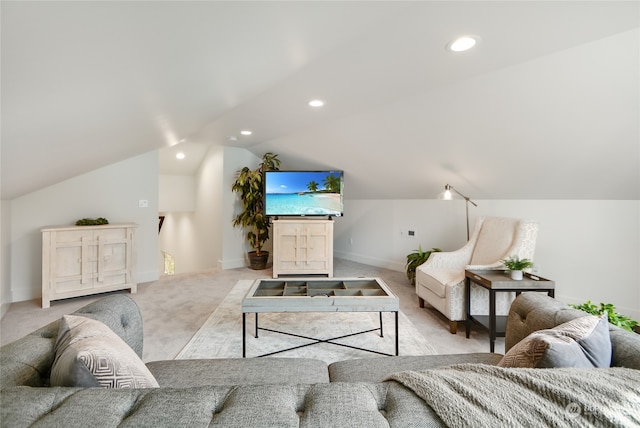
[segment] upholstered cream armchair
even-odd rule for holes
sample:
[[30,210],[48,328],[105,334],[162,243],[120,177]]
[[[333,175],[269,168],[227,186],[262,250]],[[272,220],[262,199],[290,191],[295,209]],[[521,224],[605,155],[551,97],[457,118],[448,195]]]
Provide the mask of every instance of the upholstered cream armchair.
[[[476,221],[474,231],[468,242],[460,249],[450,252],[433,252],[427,261],[416,268],[416,293],[419,298],[419,307],[424,307],[425,303],[441,312],[450,320],[450,330],[453,335],[457,332],[457,322],[466,319],[464,275],[465,269],[502,269],[500,260],[513,255],[533,260],[538,228],[538,224],[527,220],[497,217],[479,217]],[[489,311],[489,295],[487,290],[473,283],[471,289],[471,314],[487,315]],[[514,293],[496,293],[496,315],[507,315],[511,303],[515,297]]]

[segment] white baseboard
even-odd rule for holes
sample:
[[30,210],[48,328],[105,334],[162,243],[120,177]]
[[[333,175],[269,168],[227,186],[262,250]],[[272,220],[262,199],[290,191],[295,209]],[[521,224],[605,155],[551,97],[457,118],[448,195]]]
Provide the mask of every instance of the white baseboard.
[[233,269],[237,268],[246,267],[247,263],[245,259],[243,258],[236,258],[238,259],[219,260],[220,267],[224,270],[227,269]]
[[4,293],[2,294],[0,302],[1,303],[0,308],[0,319],[5,315],[13,301],[13,294],[11,290],[11,288]]
[[[10,303],[14,303],[33,300],[40,300],[42,297],[42,291],[41,287],[36,289],[12,289],[11,294],[11,299],[4,303],[0,309],[2,316],[6,311]],[[135,272],[135,278],[137,284],[157,281],[159,277],[158,271],[148,271],[144,272]]]
[[157,281],[160,278],[159,273],[156,269],[156,271],[148,271],[142,272],[138,271],[135,275],[135,279],[138,284],[142,283],[151,282]]
[[42,289],[38,288],[37,290],[29,289],[12,289],[12,295],[11,293],[12,298],[10,302],[11,303],[26,301],[37,299],[41,299],[42,295]]
[[11,304],[12,303],[6,302],[8,303],[3,303],[0,307],[0,320],[6,314]]
[[405,267],[403,263],[398,262],[394,261],[375,258],[342,251],[334,251],[334,256],[338,258],[374,266],[388,269],[401,272],[405,272]]

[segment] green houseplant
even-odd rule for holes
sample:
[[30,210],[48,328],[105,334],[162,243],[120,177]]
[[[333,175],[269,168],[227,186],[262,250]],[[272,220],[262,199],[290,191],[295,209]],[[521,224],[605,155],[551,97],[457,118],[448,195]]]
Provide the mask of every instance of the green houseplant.
[[578,309],[590,314],[598,316],[602,315],[606,313],[608,318],[609,323],[610,323],[628,331],[634,332],[634,327],[638,326],[638,322],[630,318],[615,311],[615,306],[612,304],[608,304],[600,303],[599,307],[594,304],[588,299],[587,302],[579,305],[575,304],[571,304],[570,306],[576,309]]
[[511,278],[515,280],[522,280],[522,271],[533,266],[533,262],[529,259],[525,258],[521,259],[515,255],[505,259],[500,260],[504,265],[511,273]]
[[99,217],[101,218],[83,218],[76,221],[75,225],[79,226],[96,225],[104,225],[109,224],[109,221],[105,218]]
[[438,248],[433,248],[429,251],[422,250],[420,245],[419,248],[412,253],[407,256],[406,271],[407,277],[412,285],[415,285],[415,272],[416,268],[422,264],[428,259],[432,252],[439,252],[442,250]]
[[278,155],[268,152],[263,155],[262,161],[256,170],[245,167],[238,171],[236,179],[231,190],[239,194],[242,205],[242,211],[235,216],[232,222],[234,227],[240,227],[246,229],[246,239],[252,249],[249,253],[249,260],[251,269],[265,269],[268,260],[269,252],[261,249],[269,238],[269,232],[270,224],[269,219],[264,212],[264,196],[263,177],[265,171],[279,170],[281,161],[278,159]]

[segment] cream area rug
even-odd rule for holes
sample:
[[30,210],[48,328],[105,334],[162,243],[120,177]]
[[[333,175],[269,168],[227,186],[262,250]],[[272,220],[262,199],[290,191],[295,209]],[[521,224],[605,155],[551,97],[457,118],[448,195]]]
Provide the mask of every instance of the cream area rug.
[[[177,359],[228,358],[242,358],[242,320],[241,303],[252,284],[253,280],[242,280],[237,283],[224,300],[176,357]],[[322,340],[378,328],[379,324],[379,312],[312,312],[308,313],[259,313],[259,327],[286,332]],[[329,343],[320,343],[307,346],[302,345],[313,343],[313,339],[301,338],[268,331],[260,330],[257,339],[255,335],[255,314],[246,314],[246,357],[253,357],[294,347],[302,346],[297,349],[271,355],[275,357],[300,358],[314,358],[330,363],[341,360],[380,356],[379,354],[350,348]],[[384,338],[378,330],[337,340],[335,342],[395,355],[395,315],[391,313],[383,313]],[[399,313],[399,355],[425,355],[436,354],[435,350],[404,314]]]

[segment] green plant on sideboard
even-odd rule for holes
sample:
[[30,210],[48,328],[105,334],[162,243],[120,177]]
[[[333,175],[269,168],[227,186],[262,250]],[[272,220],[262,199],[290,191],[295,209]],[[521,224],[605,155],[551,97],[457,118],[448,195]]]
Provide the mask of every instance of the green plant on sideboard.
[[429,251],[422,250],[420,245],[419,248],[412,253],[407,256],[406,271],[407,277],[412,285],[415,285],[415,271],[417,267],[424,263],[428,259],[432,252],[441,252],[442,250],[438,248],[433,248]]
[[101,218],[83,218],[76,221],[75,225],[79,226],[98,225],[104,225],[109,224],[109,221],[105,218],[99,217]]
[[578,309],[590,314],[599,316],[607,313],[609,323],[615,325],[628,331],[634,331],[634,327],[638,325],[638,322],[630,318],[615,311],[615,306],[612,304],[608,304],[600,303],[599,307],[588,300],[587,302],[579,305],[575,304],[571,304],[570,306],[576,309]]

